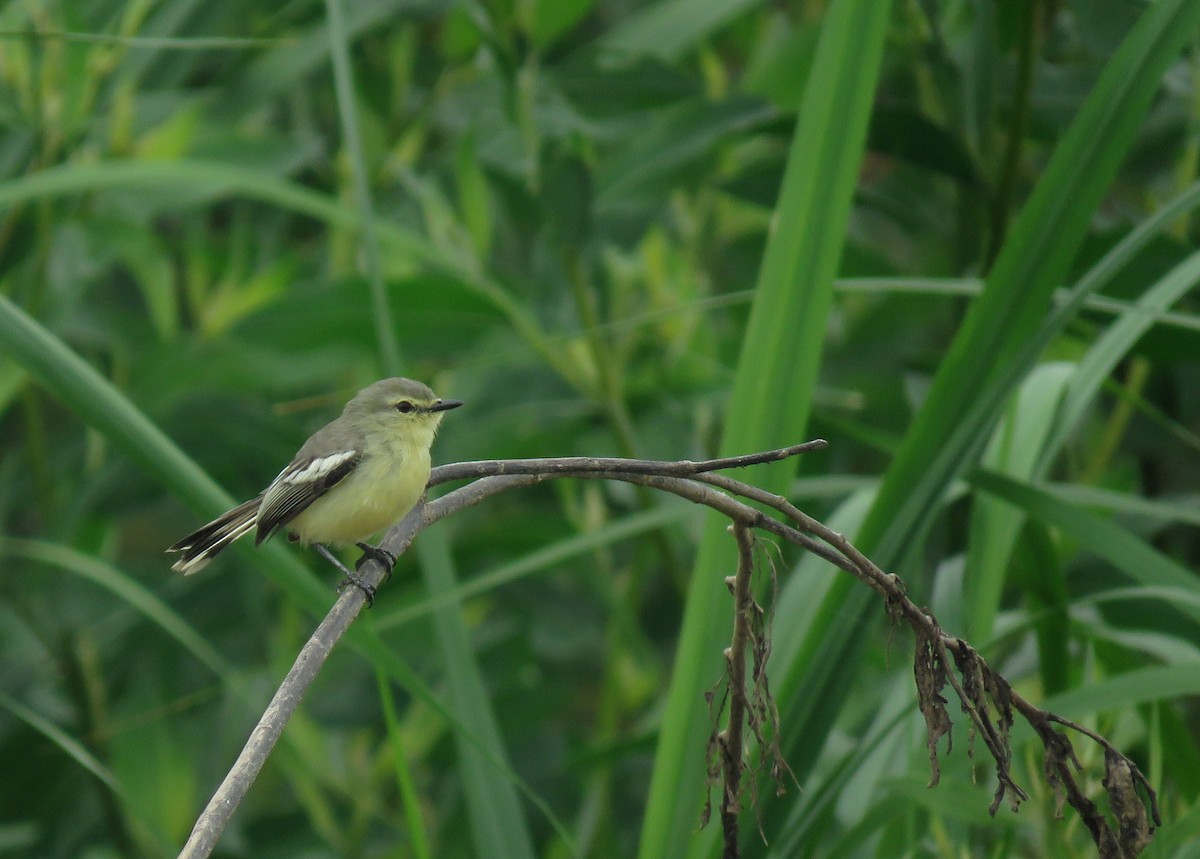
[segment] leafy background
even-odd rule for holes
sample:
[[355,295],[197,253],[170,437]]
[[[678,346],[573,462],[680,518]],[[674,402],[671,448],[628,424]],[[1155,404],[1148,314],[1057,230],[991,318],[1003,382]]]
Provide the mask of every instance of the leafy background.
[[[281,546],[235,551],[195,578],[174,577],[161,550],[225,504],[255,493],[358,386],[399,370],[469,404],[447,418],[436,460],[590,454],[692,459],[826,436],[828,452],[746,475],[848,533],[1032,698],[1099,730],[1136,757],[1160,791],[1166,822],[1149,854],[1182,857],[1199,828],[1197,498],[1199,320],[1187,292],[1200,274],[1193,209],[1200,201],[1195,0],[961,0],[764,2],[555,0],[454,4],[428,0],[26,3],[0,5],[0,435],[0,761],[0,855],[52,857],[173,855],[332,594],[333,576],[310,555]],[[704,792],[705,690],[719,679],[733,545],[719,525],[670,500],[618,487],[563,483],[496,500],[426,534],[329,665],[220,845],[222,856],[717,856],[718,834],[696,828]],[[796,786],[758,785],[762,839],[748,810],[742,847],[747,856],[1089,856],[1094,848],[1072,812],[1058,822],[1035,742],[1019,732],[1016,774],[1033,799],[989,819],[989,769],[961,728],[933,791],[906,651],[868,592],[821,564],[782,554],[771,673]],[[1098,793],[1100,751],[1076,744]]]

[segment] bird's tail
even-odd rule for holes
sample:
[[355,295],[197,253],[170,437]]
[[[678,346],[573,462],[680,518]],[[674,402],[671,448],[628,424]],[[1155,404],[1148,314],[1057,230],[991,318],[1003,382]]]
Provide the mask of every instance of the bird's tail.
[[182,557],[172,565],[172,569],[188,575],[199,571],[216,555],[233,542],[254,529],[261,500],[259,496],[236,507],[186,537],[171,547],[166,551],[182,553]]

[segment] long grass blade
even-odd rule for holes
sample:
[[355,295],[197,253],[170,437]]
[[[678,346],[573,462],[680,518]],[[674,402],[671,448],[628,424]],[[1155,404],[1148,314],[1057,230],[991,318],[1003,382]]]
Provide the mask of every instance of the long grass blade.
[[[449,691],[450,709],[491,754],[483,755],[477,744],[457,736],[459,766],[470,812],[469,821],[478,855],[494,855],[520,859],[535,856],[532,840],[516,794],[505,772],[494,766],[495,757],[503,760],[503,743],[491,704],[491,697],[473,652],[458,606],[451,604],[438,607],[433,613]],[[434,600],[457,587],[447,542],[420,540],[416,546],[426,584]]]

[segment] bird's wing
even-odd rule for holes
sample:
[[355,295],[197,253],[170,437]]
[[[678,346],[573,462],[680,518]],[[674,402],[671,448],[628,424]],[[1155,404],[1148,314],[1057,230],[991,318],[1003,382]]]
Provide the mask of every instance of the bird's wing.
[[346,450],[335,453],[317,456],[298,456],[279,474],[263,494],[257,517],[256,545],[268,538],[278,529],[292,520],[322,495],[353,472],[363,457],[357,450]]

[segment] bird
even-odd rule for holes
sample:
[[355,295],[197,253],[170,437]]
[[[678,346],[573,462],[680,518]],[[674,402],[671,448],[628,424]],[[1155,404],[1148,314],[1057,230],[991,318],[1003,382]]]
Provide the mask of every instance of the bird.
[[381,561],[389,574],[396,557],[363,541],[403,518],[421,500],[431,472],[430,450],[445,411],[461,407],[462,401],[438,398],[428,386],[412,379],[396,377],[380,380],[359,391],[345,406],[341,415],[315,432],[261,494],[233,508],[168,548],[168,552],[181,554],[171,567],[187,576],[197,572],[234,541],[253,532],[256,546],[283,529],[292,541],[309,544],[346,574],[348,581],[363,590],[370,603],[375,591],[345,567],[326,546],[354,544],[364,552],[356,565],[356,571],[368,557]]

